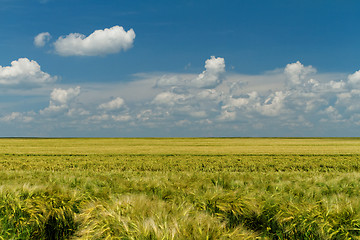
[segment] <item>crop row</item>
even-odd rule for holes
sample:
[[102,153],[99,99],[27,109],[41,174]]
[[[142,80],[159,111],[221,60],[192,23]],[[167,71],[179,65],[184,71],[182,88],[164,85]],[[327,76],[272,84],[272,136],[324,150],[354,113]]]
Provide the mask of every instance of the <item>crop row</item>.
[[0,157],[0,170],[21,170],[44,171],[85,171],[105,172],[112,171],[168,171],[177,172],[181,171],[212,172],[248,172],[287,171],[346,172],[360,171],[360,155],[355,154],[333,155],[318,155],[314,154],[304,155],[287,155],[283,154],[275,155],[264,154],[248,155],[173,155],[118,154],[66,155],[52,155],[46,154],[42,155],[24,154],[2,154]]

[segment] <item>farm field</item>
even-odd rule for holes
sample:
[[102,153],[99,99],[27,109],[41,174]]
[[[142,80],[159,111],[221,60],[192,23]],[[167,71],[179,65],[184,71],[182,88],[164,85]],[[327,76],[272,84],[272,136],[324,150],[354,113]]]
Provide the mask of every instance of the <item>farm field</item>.
[[77,139],[0,139],[0,239],[360,239],[360,138],[168,138],[147,138],[143,139],[119,138],[101,138]]

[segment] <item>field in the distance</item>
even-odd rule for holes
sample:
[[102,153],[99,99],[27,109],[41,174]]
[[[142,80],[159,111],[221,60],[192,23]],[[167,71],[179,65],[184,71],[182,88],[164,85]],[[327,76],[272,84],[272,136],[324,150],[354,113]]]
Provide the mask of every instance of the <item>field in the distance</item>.
[[259,138],[195,138],[149,139],[0,139],[0,239],[257,239],[360,239],[360,138],[313,138],[309,139]]

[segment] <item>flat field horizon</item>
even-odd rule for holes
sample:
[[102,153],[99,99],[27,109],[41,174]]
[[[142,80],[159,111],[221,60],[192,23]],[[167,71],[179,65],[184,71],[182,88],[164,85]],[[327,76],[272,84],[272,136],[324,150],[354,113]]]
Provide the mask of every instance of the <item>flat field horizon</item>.
[[360,138],[223,138],[0,138],[0,239],[360,239]]

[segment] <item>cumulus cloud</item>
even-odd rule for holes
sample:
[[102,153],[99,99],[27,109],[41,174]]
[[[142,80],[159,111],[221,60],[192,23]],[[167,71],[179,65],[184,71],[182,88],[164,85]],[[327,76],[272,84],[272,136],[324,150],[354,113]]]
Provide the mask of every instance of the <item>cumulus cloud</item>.
[[236,112],[233,112],[225,110],[226,111],[220,112],[222,113],[218,116],[217,120],[221,122],[226,122],[230,121],[228,122],[235,121],[236,119]]
[[185,88],[202,88],[209,89],[214,88],[220,84],[222,80],[223,73],[225,73],[225,62],[224,58],[219,57],[211,56],[211,58],[205,61],[205,70],[201,73],[195,77],[194,75],[164,75],[157,80],[156,87],[168,87],[173,86]]
[[153,103],[161,105],[165,105],[172,106],[176,104],[179,104],[185,101],[186,100],[186,96],[181,94],[178,94],[170,92],[164,92],[159,94],[154,98]]
[[354,85],[359,85],[360,81],[360,70],[358,71],[354,72],[356,73],[351,74],[348,76],[348,80],[349,84]]
[[26,122],[24,123],[31,122],[33,119],[33,117],[19,112],[13,112],[10,114],[0,118],[0,121],[5,122],[14,122],[12,121]]
[[37,47],[44,47],[47,42],[51,39],[51,37],[50,33],[46,32],[45,32],[38,34],[34,39],[34,45]]
[[164,74],[166,75],[161,76],[156,82],[156,87],[164,88],[171,87],[175,87],[173,86],[180,87],[186,87],[188,86],[190,81],[191,81],[191,76],[177,74],[175,75]]
[[127,114],[125,115],[113,115],[111,116],[114,121],[119,122],[126,122],[131,120],[133,118],[129,115]]
[[69,105],[80,93],[80,87],[78,86],[74,88],[65,89],[57,88],[53,89],[53,90],[50,95],[50,102],[48,107],[43,110],[40,111],[41,114],[51,113],[58,112],[69,109]]
[[0,85],[9,86],[17,86],[21,85],[28,86],[34,86],[49,83],[56,81],[57,77],[53,77],[49,74],[45,72],[41,71],[41,67],[36,61],[25,58],[20,58],[11,62],[11,66],[4,67],[0,66]]
[[335,81],[331,80],[328,85],[329,85],[331,89],[336,90],[343,90],[344,88],[345,86],[346,88],[346,84],[345,82],[341,80],[339,81]]
[[[37,116],[24,113],[16,112],[3,116],[0,121],[7,124],[11,122],[35,120],[41,122],[36,117],[53,121],[63,122],[63,126],[70,124],[92,130],[101,128],[114,129],[114,135],[128,132],[128,136],[133,136],[134,131],[139,136],[164,136],[166,130],[167,136],[221,136],[331,136],[333,129],[340,128],[344,125],[360,128],[360,84],[359,71],[352,74],[345,74],[317,73],[314,67],[304,65],[300,62],[289,63],[279,70],[258,75],[226,74],[225,69],[225,61],[221,58],[212,57],[205,62],[205,70],[199,74],[182,74],[170,73],[165,75],[152,73],[146,79],[146,74],[129,84],[103,86],[98,84],[85,86],[85,91],[80,96],[80,87],[64,88],[56,88],[51,91],[49,106],[42,110]],[[208,84],[194,84],[200,79]],[[105,101],[110,96],[122,96]],[[141,92],[141,98],[133,96]],[[144,130],[155,134],[143,134]]]
[[56,53],[63,56],[91,56],[104,55],[116,53],[120,52],[122,50],[126,50],[132,47],[135,37],[135,33],[133,29],[125,31],[123,27],[119,26],[115,26],[111,28],[106,28],[103,30],[97,30],[88,36],[78,33],[72,33],[66,36],[62,36],[58,38],[54,44]]
[[216,101],[221,99],[223,93],[220,92],[214,89],[206,89],[201,91],[200,91],[196,93],[196,98],[200,100],[212,100]]
[[292,85],[299,85],[304,83],[304,81],[308,76],[308,75],[316,73],[316,69],[311,66],[306,66],[306,67],[298,61],[295,63],[287,64],[284,71],[287,76],[289,77],[290,83]]
[[220,79],[221,74],[225,72],[225,62],[224,58],[219,57],[215,58],[215,56],[211,56],[211,58],[205,61],[205,68],[206,70],[201,73],[197,78],[192,81],[193,85],[202,88],[211,88],[215,87],[221,83],[221,77]]
[[235,97],[229,96],[224,98],[223,102],[222,109],[234,111],[241,108],[242,112],[253,112],[255,107],[259,107],[261,100],[258,93],[255,91],[249,93],[242,95],[244,96],[233,98]]
[[268,116],[276,116],[282,113],[282,112],[284,108],[284,101],[286,97],[286,93],[282,92],[283,91],[278,91],[268,97],[264,102],[264,104],[260,105],[258,111],[259,109],[260,114],[262,114]]
[[117,110],[123,108],[125,104],[125,102],[122,98],[118,97],[113,100],[109,102],[101,104],[100,106],[99,104],[99,109],[106,110]]
[[[234,123],[238,122],[251,128],[255,126],[261,126],[265,127],[271,123],[277,124],[281,121],[281,126],[289,128],[314,128],[320,120],[326,117],[327,121],[335,124],[341,121],[355,119],[352,116],[360,111],[357,103],[360,99],[360,91],[354,88],[360,88],[357,84],[360,79],[360,71],[348,76],[348,80],[336,79],[340,74],[317,74],[315,67],[303,65],[300,61],[287,64],[282,72],[278,70],[258,76],[235,75],[228,77],[219,80],[218,76],[225,73],[225,61],[213,57],[205,63],[206,70],[196,78],[189,76],[187,78],[182,75],[165,75],[157,81],[158,86],[164,90],[151,101],[158,106],[157,111],[158,115],[162,112],[167,114],[167,119],[173,118],[172,121],[183,121],[200,124],[199,118],[211,122],[225,122]],[[205,80],[207,76],[216,76],[217,80],[208,85],[195,84],[197,80]],[[258,91],[269,80],[275,79],[274,86],[268,85],[267,91]],[[280,81],[287,80],[285,85],[277,84],[276,79]],[[258,81],[251,90],[252,80]]]
[[71,100],[78,96],[80,93],[80,87],[78,86],[74,88],[65,89],[57,88],[56,88],[52,91],[51,95],[51,99],[50,101],[57,104],[66,104]]
[[72,117],[77,116],[86,116],[90,114],[90,111],[80,108],[72,108],[68,110],[67,115],[68,116]]
[[100,115],[94,115],[88,118],[88,120],[95,122],[98,122],[105,121],[109,120],[110,116],[109,114],[104,114]]

